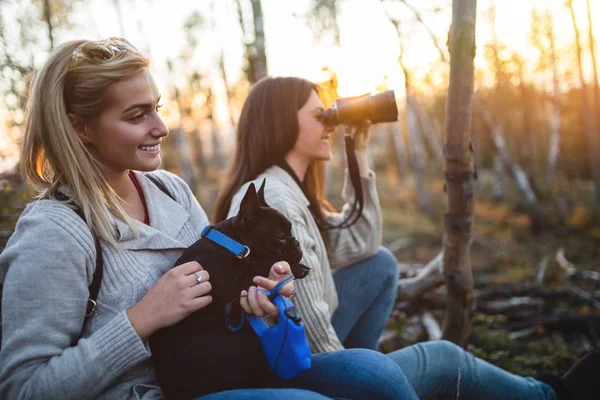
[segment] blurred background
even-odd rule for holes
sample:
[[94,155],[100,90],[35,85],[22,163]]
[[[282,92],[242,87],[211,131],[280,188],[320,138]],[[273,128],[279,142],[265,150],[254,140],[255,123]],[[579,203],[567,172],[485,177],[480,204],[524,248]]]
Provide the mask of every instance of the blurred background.
[[[403,278],[418,276],[442,250],[446,201],[443,151],[449,72],[448,36],[452,11],[451,0],[196,0],[0,0],[0,250],[10,235],[20,212],[31,197],[16,171],[20,131],[29,82],[52,48],[67,40],[123,36],[148,55],[163,101],[162,115],[172,132],[163,145],[163,165],[187,181],[210,216],[234,145],[235,125],[250,85],[266,75],[293,75],[311,79],[322,87],[324,105],[331,106],[337,98],[394,89],[400,112],[399,122],[374,126],[370,149],[371,163],[375,171],[384,214],[384,242],[398,257]],[[475,282],[473,324],[468,350],[516,373],[563,372],[577,356],[600,345],[600,162],[598,144],[600,137],[600,94],[597,69],[600,29],[600,3],[589,0],[478,0],[472,133],[477,180],[472,259]],[[443,321],[445,289],[436,281],[428,289],[400,299],[381,344],[386,352],[419,341],[439,338],[439,322]],[[329,200],[339,207],[343,161],[342,134],[336,134],[327,174]]]

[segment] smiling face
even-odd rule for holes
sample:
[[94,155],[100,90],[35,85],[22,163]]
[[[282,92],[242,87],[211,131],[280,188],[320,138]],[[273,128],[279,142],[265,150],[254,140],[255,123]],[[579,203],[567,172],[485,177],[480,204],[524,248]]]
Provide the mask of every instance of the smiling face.
[[96,159],[102,163],[107,174],[119,174],[130,170],[151,171],[157,169],[160,165],[160,145],[162,138],[168,134],[168,129],[158,114],[160,97],[156,84],[147,68],[133,77],[114,83],[110,89],[110,106],[106,109],[96,118],[88,124],[88,131],[85,136],[85,142]]
[[307,101],[304,105],[298,112],[299,133],[295,144],[292,150],[288,153],[307,162],[309,164],[316,160],[328,160],[331,158],[330,141],[331,134],[335,131],[335,127],[324,125],[322,117],[323,105],[316,92],[312,91]]

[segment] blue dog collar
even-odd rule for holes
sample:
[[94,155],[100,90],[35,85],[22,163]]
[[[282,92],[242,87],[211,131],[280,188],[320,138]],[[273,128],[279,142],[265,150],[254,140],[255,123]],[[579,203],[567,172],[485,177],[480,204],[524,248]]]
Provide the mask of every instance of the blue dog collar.
[[201,238],[206,238],[223,247],[233,254],[239,259],[244,259],[248,257],[250,253],[250,249],[246,246],[232,239],[226,235],[213,228],[211,225],[207,225],[203,230],[201,234]]

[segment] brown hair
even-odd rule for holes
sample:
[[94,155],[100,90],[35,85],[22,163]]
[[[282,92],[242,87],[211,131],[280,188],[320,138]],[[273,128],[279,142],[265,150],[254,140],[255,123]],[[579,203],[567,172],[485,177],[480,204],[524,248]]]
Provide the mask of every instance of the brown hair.
[[[242,109],[237,129],[236,149],[222,189],[216,202],[215,223],[226,219],[233,197],[245,183],[254,179],[269,168],[284,161],[285,156],[295,145],[299,132],[298,112],[307,102],[312,91],[318,92],[318,87],[310,81],[295,77],[267,77],[256,83],[250,91]],[[334,210],[324,198],[324,161],[315,161],[309,166],[304,181],[307,196],[312,204],[318,205],[316,212],[321,213],[325,210]]]

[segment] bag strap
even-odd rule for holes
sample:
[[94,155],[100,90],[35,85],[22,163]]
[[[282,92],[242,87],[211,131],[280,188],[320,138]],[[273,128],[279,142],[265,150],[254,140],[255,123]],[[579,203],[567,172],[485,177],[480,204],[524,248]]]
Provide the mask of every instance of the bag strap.
[[164,193],[169,196],[169,197],[175,201],[177,201],[176,200],[173,195],[169,192],[165,186],[159,179],[154,176],[150,174],[145,174],[143,175],[147,178]]
[[[103,259],[101,247],[99,239],[93,230],[91,232],[94,239],[96,252],[96,265],[93,274],[92,281],[89,287],[89,295],[86,312],[86,318],[91,317],[94,313],[96,309],[98,295],[100,288],[103,275]],[[71,202],[74,211],[86,224],[87,222],[83,212],[75,203]],[[60,201],[69,201],[70,199],[68,196],[61,192],[57,192],[54,197]]]

